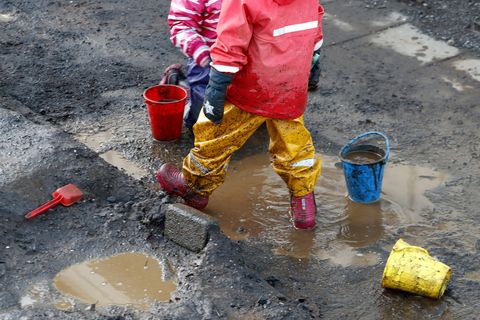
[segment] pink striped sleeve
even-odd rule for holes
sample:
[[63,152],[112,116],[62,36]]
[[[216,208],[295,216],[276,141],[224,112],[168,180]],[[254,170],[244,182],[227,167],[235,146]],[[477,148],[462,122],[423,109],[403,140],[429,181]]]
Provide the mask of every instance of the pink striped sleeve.
[[170,29],[172,43],[183,51],[186,56],[193,58],[198,65],[205,63],[209,56],[209,46],[204,39],[199,33],[201,29],[202,16],[205,10],[205,0],[172,0],[168,17],[168,22]]

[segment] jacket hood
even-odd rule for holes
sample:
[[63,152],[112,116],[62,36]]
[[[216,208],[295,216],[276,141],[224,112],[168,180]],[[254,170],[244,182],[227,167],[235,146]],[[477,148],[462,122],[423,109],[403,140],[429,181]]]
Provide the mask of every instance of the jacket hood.
[[296,0],[272,0],[276,3],[281,6],[283,5],[287,5],[295,1]]

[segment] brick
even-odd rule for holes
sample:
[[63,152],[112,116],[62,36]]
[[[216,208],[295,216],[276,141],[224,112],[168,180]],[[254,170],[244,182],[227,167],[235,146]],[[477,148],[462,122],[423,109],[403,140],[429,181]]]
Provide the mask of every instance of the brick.
[[199,252],[205,247],[208,241],[210,233],[218,230],[218,223],[209,216],[200,211],[183,204],[170,204],[165,207],[165,231],[164,233],[167,238],[179,245],[193,252]]

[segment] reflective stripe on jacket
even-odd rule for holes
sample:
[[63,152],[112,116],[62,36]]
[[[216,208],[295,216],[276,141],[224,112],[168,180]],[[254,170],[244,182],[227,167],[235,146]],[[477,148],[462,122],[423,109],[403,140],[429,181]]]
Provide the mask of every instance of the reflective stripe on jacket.
[[323,40],[321,24],[324,11],[317,0],[223,0],[219,23],[217,27],[217,40],[211,49],[212,66],[220,72],[237,73],[227,93],[227,99],[245,111],[271,118],[296,119],[304,113],[307,101],[308,80],[314,48],[318,49]]
[[216,36],[216,29],[218,22],[222,0],[172,0],[168,17],[168,22],[170,29],[171,36],[170,38],[173,44],[181,49],[185,55],[193,59],[198,65],[210,52],[210,46],[215,42]]

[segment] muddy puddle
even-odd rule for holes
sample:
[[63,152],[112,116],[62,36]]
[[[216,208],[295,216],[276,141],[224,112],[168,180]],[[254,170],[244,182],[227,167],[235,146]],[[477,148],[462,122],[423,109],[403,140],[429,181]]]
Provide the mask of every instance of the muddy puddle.
[[108,144],[112,142],[115,138],[115,132],[112,130],[101,131],[96,133],[80,133],[75,135],[76,139],[81,142],[94,151],[100,153],[99,156],[107,162],[136,179],[140,179],[149,175],[147,171],[140,167],[134,162],[127,159],[119,152],[115,150],[108,150]]
[[[171,276],[171,271],[167,270],[168,265],[164,265],[154,258],[141,253],[123,253],[102,259],[92,260],[71,266],[57,274],[54,280],[54,284],[57,289],[68,297],[73,297],[85,303],[98,306],[119,305],[130,305],[145,311],[154,301],[169,301],[172,292],[176,290],[175,280]],[[57,301],[58,309],[67,309],[71,307],[71,300],[65,299]]]
[[107,130],[105,131],[101,131],[94,133],[81,133],[74,135],[75,139],[81,142],[91,149],[96,152],[100,152],[104,147],[107,143],[113,140],[115,136],[114,130]]
[[375,265],[378,261],[376,254],[371,252],[365,252],[365,248],[382,238],[385,233],[403,226],[420,222],[422,211],[433,209],[433,205],[423,193],[440,185],[446,180],[447,175],[428,168],[388,163],[386,168],[383,182],[382,199],[375,203],[367,205],[356,203],[348,199],[342,169],[337,165],[338,157],[322,156],[322,174],[317,183],[315,191],[319,212],[316,231],[298,231],[291,227],[288,214],[289,208],[289,194],[285,184],[271,168],[268,154],[262,154],[231,162],[225,183],[211,196],[209,204],[205,211],[217,219],[223,232],[231,239],[238,240],[261,236],[274,244],[274,253],[299,258],[314,257],[327,260],[335,264],[346,266],[354,265],[363,266]]
[[141,168],[133,162],[127,159],[119,152],[114,150],[111,150],[104,153],[100,154],[100,157],[110,164],[123,171],[127,174],[131,176],[136,179],[140,179],[149,175],[147,171]]

